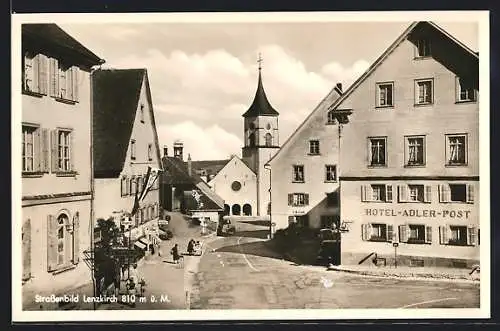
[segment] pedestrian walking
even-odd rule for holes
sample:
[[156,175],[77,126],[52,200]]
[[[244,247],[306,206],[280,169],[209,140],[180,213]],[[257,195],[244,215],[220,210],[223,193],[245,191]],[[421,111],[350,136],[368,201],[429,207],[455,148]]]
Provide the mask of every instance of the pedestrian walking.
[[187,247],[187,251],[189,255],[192,255],[194,251],[194,243],[195,243],[193,239],[189,239],[191,240],[189,241]]
[[161,244],[159,241],[157,248],[158,256],[161,257],[162,255]]
[[171,250],[171,252],[173,259],[173,260],[176,265],[179,261],[180,257],[178,249],[178,245],[176,243]]

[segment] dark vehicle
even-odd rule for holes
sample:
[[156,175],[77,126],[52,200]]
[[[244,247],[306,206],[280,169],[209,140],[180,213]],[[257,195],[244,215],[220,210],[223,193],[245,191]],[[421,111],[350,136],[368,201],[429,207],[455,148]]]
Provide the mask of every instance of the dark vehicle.
[[230,236],[235,234],[236,233],[236,229],[234,225],[232,225],[230,220],[228,219],[222,218],[219,222],[217,229],[217,235],[220,236]]
[[319,234],[320,242],[320,247],[317,256],[317,263],[328,265],[328,264],[339,265],[340,263],[340,234],[338,231],[330,229],[322,229]]
[[168,240],[172,239],[173,235],[173,233],[169,230],[163,231],[165,230],[160,229],[159,234],[159,238],[163,240]]
[[169,215],[166,215],[165,220],[159,220],[158,222],[159,234],[159,238],[163,240],[170,240],[173,236],[173,235],[172,231],[170,231],[168,226],[170,217]]

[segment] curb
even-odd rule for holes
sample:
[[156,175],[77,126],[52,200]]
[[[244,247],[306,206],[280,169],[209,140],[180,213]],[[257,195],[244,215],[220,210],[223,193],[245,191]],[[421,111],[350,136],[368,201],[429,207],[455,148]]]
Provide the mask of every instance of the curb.
[[359,270],[355,270],[329,266],[331,267],[327,267],[327,271],[335,271],[358,275],[362,276],[392,279],[409,279],[413,280],[434,281],[462,282],[466,283],[479,284],[480,280],[478,279],[466,278],[462,276],[456,276],[458,277],[450,276],[448,277],[435,274],[421,275],[423,274],[397,274],[385,272],[376,272]]

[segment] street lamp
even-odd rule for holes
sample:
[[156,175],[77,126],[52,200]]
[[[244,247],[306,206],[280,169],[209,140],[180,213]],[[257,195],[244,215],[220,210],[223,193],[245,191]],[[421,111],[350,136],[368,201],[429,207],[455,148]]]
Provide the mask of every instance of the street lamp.
[[271,173],[271,169],[270,164],[266,163],[265,165],[264,163],[264,168],[269,171],[269,190],[268,188],[269,196],[269,234],[269,239],[272,239],[273,235],[272,222],[272,202],[271,185],[272,181]]

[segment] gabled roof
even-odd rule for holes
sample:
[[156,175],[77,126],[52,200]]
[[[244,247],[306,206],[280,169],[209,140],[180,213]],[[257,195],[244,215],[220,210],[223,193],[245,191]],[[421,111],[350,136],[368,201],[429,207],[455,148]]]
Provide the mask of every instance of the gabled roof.
[[[116,178],[122,172],[129,145],[136,116],[141,89],[144,79],[146,83],[146,89],[149,90],[149,86],[146,69],[125,69],[121,70],[111,69],[97,70],[92,73],[93,99],[93,142],[94,174],[95,178]],[[146,91],[149,104],[151,124],[153,128],[157,157],[160,161],[160,154],[151,97],[150,93]]]
[[231,159],[226,159],[224,160],[204,160],[192,161],[192,169],[195,170],[206,170],[207,174],[212,175],[216,175],[230,160]]
[[224,209],[224,200],[215,193],[194,171],[189,175],[187,163],[176,157],[163,157],[162,162],[164,171],[162,174],[162,183],[175,186],[190,186],[197,187],[202,193],[206,197],[205,201],[205,209]]
[[55,45],[77,57],[85,62],[84,64],[90,67],[94,65],[103,64],[105,61],[99,57],[55,24],[22,24],[22,31],[23,39],[26,37],[31,37],[31,41],[37,42],[44,47],[48,45]]
[[278,116],[279,114],[271,105],[268,100],[262,83],[261,71],[259,68],[258,84],[255,96],[253,101],[251,105],[247,111],[241,116],[245,117],[268,116]]
[[[456,45],[458,50],[460,50],[475,60],[478,60],[478,52],[473,51],[436,24],[429,21],[415,21],[409,25],[409,26],[382,54],[353,84],[338,98],[332,102],[328,109],[330,110],[335,109],[363,82],[364,82],[369,75],[376,70],[381,63],[405,40],[409,37],[412,32],[425,27],[428,27]],[[267,163],[271,163],[279,154],[308,121],[314,114],[322,109],[324,110],[324,107],[320,107],[323,103],[333,91],[333,89],[327,96],[305,120],[292,134],[282,146],[282,147]]]
[[224,166],[210,181],[211,182],[213,181],[222,170],[230,165],[232,160],[236,160],[235,159],[242,163],[243,165],[247,167],[249,171],[253,174],[255,174],[255,173],[252,169],[248,164],[248,163],[244,161],[244,160],[240,158],[236,155],[232,155],[234,156],[229,160],[228,161]]

